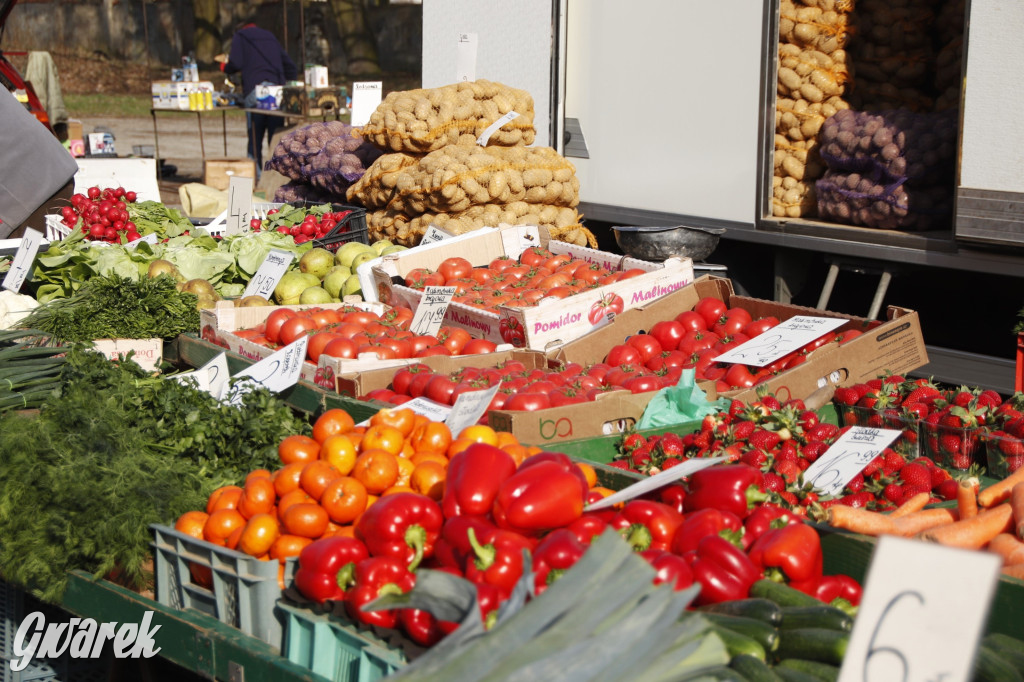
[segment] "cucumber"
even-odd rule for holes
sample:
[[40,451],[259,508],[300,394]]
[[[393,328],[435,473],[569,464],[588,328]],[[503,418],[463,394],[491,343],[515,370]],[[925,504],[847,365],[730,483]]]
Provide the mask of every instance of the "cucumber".
[[780,631],[780,640],[776,655],[780,661],[789,658],[816,661],[833,665],[841,665],[850,637],[849,633],[823,628],[803,628],[799,629],[789,629]]
[[991,633],[982,638],[982,645],[986,646],[1021,670],[1024,670],[1024,642],[1013,637],[999,633]]
[[799,659],[785,659],[778,663],[775,669],[784,668],[805,673],[813,676],[823,682],[834,682],[838,679],[839,673],[838,667],[815,661],[811,661]]
[[799,607],[822,606],[824,602],[787,585],[770,580],[762,579],[754,583],[751,588],[749,594],[752,597],[769,599],[782,607]]
[[756,640],[750,637],[712,623],[712,630],[719,635],[725,645],[727,651],[731,657],[744,654],[750,655],[755,657],[764,662],[767,657],[764,647]]
[[987,646],[982,645],[978,649],[974,664],[974,682],[1024,682],[1024,677],[1018,668]]
[[695,682],[747,682],[747,678],[737,671],[725,666],[715,666],[715,667],[703,669],[691,675],[678,678],[679,682],[684,682],[691,679]]
[[743,654],[732,658],[729,667],[742,675],[751,682],[781,682],[781,680],[766,663],[753,656]]
[[779,632],[775,627],[757,619],[739,616],[734,616],[715,613],[704,613],[704,617],[713,624],[733,631],[751,638],[758,642],[763,647],[766,654],[774,651],[778,648]]
[[711,604],[699,607],[695,610],[707,613],[717,613],[727,615],[754,618],[765,622],[776,627],[782,620],[782,612],[780,606],[769,599],[757,598],[748,598],[746,599]]
[[772,671],[784,682],[820,682],[819,678],[809,674],[789,668],[775,667]]
[[813,607],[787,607],[782,610],[782,622],[779,629],[816,628],[823,628],[851,632],[853,625],[853,618],[841,610],[831,606],[824,605]]

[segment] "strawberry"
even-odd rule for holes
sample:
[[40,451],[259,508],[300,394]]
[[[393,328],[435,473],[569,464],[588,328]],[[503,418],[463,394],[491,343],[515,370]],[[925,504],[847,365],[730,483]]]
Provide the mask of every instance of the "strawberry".
[[678,434],[672,433],[665,433],[658,446],[663,455],[667,457],[678,457],[682,456],[684,449],[682,439]]
[[1002,397],[997,392],[990,389],[985,389],[978,396],[978,404],[981,406],[988,407],[992,409],[998,408],[1002,403]]
[[775,396],[771,395],[766,395],[760,398],[761,404],[768,409],[773,412],[781,408],[781,403]]
[[1015,456],[1006,458],[1006,465],[1008,473],[1012,473],[1024,466],[1024,456]]
[[[872,477],[881,470],[884,462],[884,459],[879,455],[869,462],[861,472],[866,479]],[[807,456],[805,452],[805,457]]]
[[799,501],[795,494],[787,490],[778,491],[778,495],[791,507],[799,507]]
[[951,478],[943,482],[935,489],[938,495],[945,500],[953,500],[957,498],[959,483],[955,479]]
[[699,450],[707,449],[710,445],[712,441],[712,434],[708,431],[702,431],[694,437],[693,446]]
[[748,445],[753,448],[756,448],[768,451],[775,447],[780,440],[779,434],[763,429],[757,429],[752,432],[747,440]]
[[774,467],[777,474],[783,477],[786,483],[795,483],[799,478],[801,471],[794,461],[784,461],[776,463]]
[[828,441],[835,438],[839,435],[839,427],[833,424],[825,423],[820,423],[810,429],[805,433],[805,437],[808,442],[813,441]]
[[849,387],[840,387],[835,390],[834,396],[834,400],[841,405],[848,406],[852,406],[856,404],[860,397],[856,389]]
[[630,457],[633,467],[640,469],[649,465],[651,461],[650,448],[645,446],[631,453]]
[[883,489],[882,494],[883,497],[894,504],[899,505],[902,501],[904,497],[904,492],[902,487],[898,484],[894,483],[890,483]]
[[780,492],[785,490],[785,482],[782,477],[775,473],[766,473],[764,476],[764,487],[766,491],[775,492]]
[[795,462],[799,457],[798,445],[792,440],[783,441],[776,456],[776,461],[788,461]]
[[909,403],[921,403],[927,405],[931,403],[936,399],[941,397],[941,392],[933,386],[920,386],[910,391],[903,399],[902,403],[905,407]]
[[952,477],[948,472],[943,469],[938,467],[931,468],[931,486],[933,489],[937,488],[947,481],[952,479]]
[[730,403],[727,414],[732,417],[736,417],[746,409],[746,405],[743,401],[732,399]]
[[853,493],[860,493],[864,488],[865,482],[862,474],[858,472],[846,485],[846,489]]
[[827,444],[821,441],[814,441],[805,444],[801,449],[801,455],[810,462],[812,463],[818,459],[828,448]]
[[840,499],[840,503],[844,505],[856,508],[863,508],[876,499],[872,493],[865,491],[845,496]]
[[662,461],[661,469],[665,470],[678,465],[682,463],[681,459],[677,457],[669,457]]
[[920,456],[913,460],[914,463],[923,464],[931,470],[936,468],[937,466],[933,460],[929,457],[925,456]]
[[[1024,442],[1019,438],[1004,433],[1002,438],[997,441],[998,447],[1001,452],[1008,457],[1020,457],[1024,456]],[[997,431],[992,434],[994,435],[1001,434]]]
[[912,485],[905,485],[903,491],[904,499],[908,499],[913,496],[922,493],[926,493],[930,494],[931,490],[930,486]]
[[763,450],[752,449],[744,453],[740,458],[742,462],[752,467],[763,470],[768,462],[768,456]]
[[630,453],[644,445],[646,441],[645,441],[644,437],[636,433],[628,433],[623,438],[620,447],[620,451],[626,453]]
[[883,380],[880,378],[877,378],[869,380],[865,383],[869,390],[876,391],[882,389]]
[[902,455],[888,448],[883,451],[883,463],[882,467],[884,472],[888,475],[893,475],[900,471],[906,463]]
[[740,442],[748,440],[757,427],[754,422],[748,421],[739,421],[732,426],[732,436],[734,441]]
[[923,464],[915,462],[911,462],[903,467],[899,473],[899,478],[905,485],[912,486],[918,486],[926,488],[930,491],[932,486],[931,483],[931,474],[927,467]]
[[628,461],[624,459],[617,459],[609,462],[608,466],[619,469],[626,470],[630,470],[630,465]]
[[810,467],[811,463],[807,459],[803,458],[799,458],[796,460],[796,464],[801,471],[803,471]]

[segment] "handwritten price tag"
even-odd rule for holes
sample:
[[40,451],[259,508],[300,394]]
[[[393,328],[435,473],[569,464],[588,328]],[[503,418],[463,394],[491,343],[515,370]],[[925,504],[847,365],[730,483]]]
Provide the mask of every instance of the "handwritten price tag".
[[[407,408],[418,414],[422,415],[435,422],[445,422],[451,412],[452,408],[446,405],[432,401],[426,398],[419,397],[401,404],[401,408]],[[364,426],[369,424],[369,418],[358,424],[360,426]]]
[[351,126],[362,126],[366,124],[375,110],[380,105],[382,97],[382,80],[373,82],[353,82],[351,121]]
[[249,230],[252,213],[253,178],[249,178],[237,176],[231,176],[229,183],[228,209],[225,230],[225,234],[229,236],[240,234]]
[[[966,682],[972,678],[973,659],[997,584],[1001,562],[1000,557],[993,553],[955,549],[908,539],[887,536],[880,538],[871,560],[863,597],[839,675],[839,682],[863,682],[871,680],[888,680],[896,682]],[[954,580],[949,576],[966,576]]]
[[43,238],[42,233],[31,228],[26,228],[9,270],[3,280],[2,287],[13,292],[19,291],[31,269]]
[[456,292],[456,287],[426,286],[419,304],[410,325],[410,330],[416,335],[435,335],[442,324],[447,308]]
[[677,465],[639,482],[631,485],[586,507],[585,511],[595,511],[607,508],[634,498],[656,489],[668,483],[693,474],[718,463],[728,461],[728,457],[719,457],[692,459]]
[[501,117],[485,129],[477,139],[477,144],[481,146],[486,146],[491,136],[506,124],[519,116],[518,112],[511,111]]
[[458,33],[456,69],[456,82],[476,81],[476,71],[478,47],[478,35],[475,33]]
[[453,405],[450,413],[445,421],[454,437],[468,426],[475,424],[484,414],[500,388],[500,385],[495,385],[485,390],[468,392],[460,394]]
[[142,243],[153,245],[157,244],[158,238],[156,233],[150,233],[134,241],[124,243],[124,248],[128,250],[133,250]]
[[259,295],[269,300],[280,280],[288,269],[294,256],[291,252],[272,248],[248,284],[244,292],[244,296]]
[[449,239],[451,235],[433,225],[429,225],[427,229],[421,238],[420,244],[427,244],[442,241]]
[[804,481],[811,484],[816,491],[829,495],[838,494],[848,482],[858,474],[902,433],[898,430],[873,428],[854,426],[837,439],[803,474]]
[[272,392],[278,393],[292,387],[298,382],[306,355],[309,336],[304,336],[236,375],[234,379],[249,379],[250,381],[236,383],[231,389],[230,403],[239,404],[243,395],[257,386],[265,387]]
[[761,334],[747,342],[715,358],[716,362],[743,364],[750,366],[763,367],[846,323],[844,319],[803,316],[795,316]]
[[203,374],[207,385],[207,391],[213,396],[222,400],[227,389],[230,376],[226,354],[222,352],[216,356],[204,365],[196,370],[197,373]]

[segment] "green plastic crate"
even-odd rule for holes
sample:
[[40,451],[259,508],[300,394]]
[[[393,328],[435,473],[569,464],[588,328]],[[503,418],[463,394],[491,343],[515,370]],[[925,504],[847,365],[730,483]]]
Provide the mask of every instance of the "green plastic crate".
[[337,682],[371,682],[388,676],[407,663],[406,654],[368,633],[357,631],[354,627],[335,618],[279,602],[277,607],[286,615],[282,654],[290,662],[302,666],[327,679]]
[[[574,457],[596,463],[607,464],[613,460],[618,452],[617,446],[623,437],[622,433],[613,435],[565,441],[550,445],[550,449],[567,454]],[[658,427],[635,432],[645,437],[652,435],[658,435],[669,432],[684,435],[700,430],[701,421],[691,421],[668,427]]]

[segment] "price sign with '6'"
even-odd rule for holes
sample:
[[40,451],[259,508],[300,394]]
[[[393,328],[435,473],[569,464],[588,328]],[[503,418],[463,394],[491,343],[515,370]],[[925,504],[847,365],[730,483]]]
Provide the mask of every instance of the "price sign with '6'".
[[829,495],[838,494],[850,480],[858,474],[903,432],[896,430],[855,426],[848,430],[829,447],[803,474],[803,479],[820,493]]

